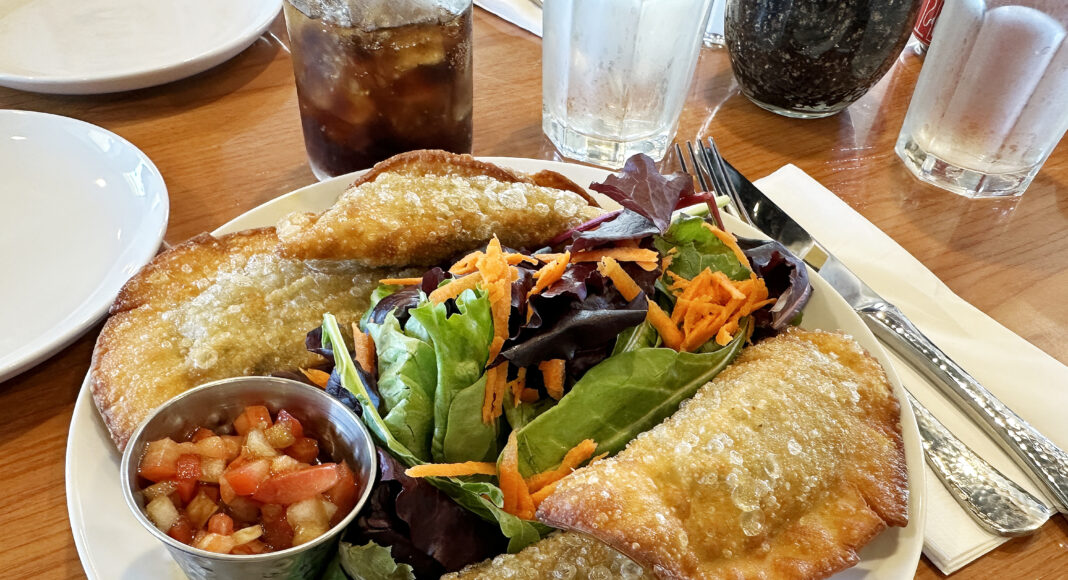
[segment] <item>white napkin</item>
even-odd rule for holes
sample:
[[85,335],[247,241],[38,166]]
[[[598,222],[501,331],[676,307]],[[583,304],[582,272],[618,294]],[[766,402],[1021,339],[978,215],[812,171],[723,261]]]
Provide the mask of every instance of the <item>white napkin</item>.
[[[1064,421],[1063,409],[1068,397],[1068,367],[1038,349],[953,293],[945,284],[893,240],[796,166],[787,165],[755,184],[875,290],[900,308],[927,336],[1001,400],[1060,447],[1068,450],[1068,422]],[[925,464],[927,505],[924,552],[945,574],[954,572],[1007,540],[984,531],[964,512]],[[1010,478],[1052,506],[1048,498],[1004,452],[918,372],[891,352],[902,383],[966,444]]]
[[476,5],[503,19],[516,25],[540,37],[542,33],[542,11],[532,0],[475,0]]

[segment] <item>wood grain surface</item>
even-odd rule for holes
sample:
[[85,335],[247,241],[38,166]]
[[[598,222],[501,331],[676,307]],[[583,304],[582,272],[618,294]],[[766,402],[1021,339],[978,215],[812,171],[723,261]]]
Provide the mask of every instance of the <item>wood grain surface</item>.
[[[726,157],[748,177],[761,177],[790,162],[798,165],[905,247],[961,296],[1063,363],[1068,361],[1068,147],[1062,142],[1025,195],[1015,200],[971,201],[923,184],[912,178],[892,151],[922,61],[910,53],[903,54],[889,74],[868,95],[839,115],[821,120],[793,120],[770,114],[749,103],[738,91],[724,50],[704,49],[680,126],[680,140],[714,135]],[[32,110],[74,117],[114,131],[142,149],[157,164],[170,190],[171,214],[165,241],[174,244],[215,228],[251,208],[314,181],[305,159],[292,72],[283,26],[277,21],[269,33],[229,62],[191,78],[158,87],[114,95],[59,97],[0,89],[0,108]],[[68,522],[64,486],[64,454],[73,405],[89,363],[98,327],[46,362],[0,386],[0,570],[5,578],[84,578]],[[475,11],[475,154],[561,159],[541,131],[540,40],[485,12]],[[1033,536],[1013,540],[952,576],[961,579],[1068,577],[1068,523],[1059,515]],[[929,579],[942,576],[926,559],[921,559],[916,577]],[[3,283],[17,283],[18,273],[6,272]]]

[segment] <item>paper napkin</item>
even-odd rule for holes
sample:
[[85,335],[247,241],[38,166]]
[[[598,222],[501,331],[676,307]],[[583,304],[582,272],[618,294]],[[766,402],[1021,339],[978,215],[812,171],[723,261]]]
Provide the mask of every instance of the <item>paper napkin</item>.
[[528,31],[540,37],[542,33],[542,10],[531,0],[475,0],[475,4],[491,13]]
[[[931,272],[893,240],[796,166],[787,165],[755,184],[877,292],[899,307],[928,337],[1002,401],[1060,447],[1068,450],[1068,425],[1063,416],[1064,402],[1068,400],[1068,368],[957,296]],[[927,503],[924,552],[944,573],[954,572],[1007,540],[982,530],[959,505],[925,464]],[[1004,452],[918,372],[891,352],[895,367],[906,388],[979,455],[1048,504],[1053,503]]]

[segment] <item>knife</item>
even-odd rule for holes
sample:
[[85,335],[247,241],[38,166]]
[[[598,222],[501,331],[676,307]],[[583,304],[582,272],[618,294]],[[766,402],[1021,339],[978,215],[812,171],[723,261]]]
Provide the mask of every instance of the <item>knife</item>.
[[848,302],[874,334],[920,371],[974,420],[1047,490],[1061,513],[1068,514],[1068,455],[999,400],[934,344],[895,306],[870,288],[752,183],[725,160],[719,167],[709,159],[712,169],[719,169],[735,190],[728,193],[746,220],[804,260]]

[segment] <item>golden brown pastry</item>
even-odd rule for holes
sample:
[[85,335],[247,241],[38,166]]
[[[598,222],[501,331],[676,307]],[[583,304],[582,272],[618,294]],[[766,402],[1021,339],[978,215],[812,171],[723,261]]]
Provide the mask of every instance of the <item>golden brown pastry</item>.
[[857,551],[887,526],[907,525],[907,477],[897,402],[881,367],[850,338],[840,334],[795,330],[747,348],[737,360],[665,422],[635,439],[619,454],[569,475],[539,507],[537,517],[549,525],[588,533],[648,567],[660,578],[821,578],[858,563]]
[[488,241],[495,233],[506,247],[535,249],[570,228],[596,216],[599,212],[582,189],[559,174],[545,171],[530,177],[463,155],[435,151],[418,151],[399,155],[379,164],[359,179],[323,214],[300,213],[287,216],[277,224],[281,254],[294,258],[356,260],[371,266],[400,265],[431,265]]
[[352,263],[304,262],[279,257],[275,251],[278,241],[273,227],[246,231],[215,238],[206,233],[159,255],[128,282],[122,290],[97,341],[90,376],[93,398],[117,446],[121,450],[141,420],[168,399],[203,382],[235,376],[263,374],[310,365],[321,359],[304,348],[305,333],[319,325],[325,312],[335,313],[344,329],[362,313],[378,280],[396,271],[372,270]]
[[574,532],[556,532],[514,554],[504,554],[474,565],[469,566],[458,572],[444,575],[441,580],[494,580],[505,578],[516,580],[532,579],[601,580],[651,580],[655,577],[639,565],[610,547],[590,537]]

